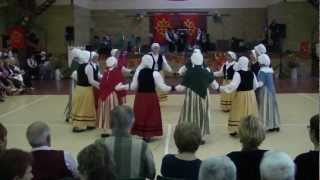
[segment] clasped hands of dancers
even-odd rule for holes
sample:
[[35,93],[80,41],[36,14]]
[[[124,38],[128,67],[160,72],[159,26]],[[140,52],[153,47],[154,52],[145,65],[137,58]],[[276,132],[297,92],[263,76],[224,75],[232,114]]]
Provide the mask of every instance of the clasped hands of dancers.
[[[96,127],[104,130],[103,137],[111,135],[110,118],[110,113],[114,107],[126,103],[126,93],[130,90],[136,92],[133,106],[134,114],[134,122],[131,129],[131,134],[140,136],[148,142],[152,137],[163,136],[162,119],[159,101],[166,100],[168,92],[172,91],[185,92],[184,104],[182,106],[178,123],[190,122],[195,124],[200,128],[203,139],[200,143],[203,144],[206,136],[210,134],[210,130],[209,123],[212,122],[210,107],[209,88],[222,92],[221,99],[221,109],[226,112],[230,111],[228,122],[229,135],[236,136],[241,119],[249,115],[254,115],[259,117],[265,124],[268,131],[279,130],[279,114],[272,75],[273,71],[270,65],[270,59],[267,53],[265,46],[261,44],[255,47],[250,58],[256,58],[261,67],[258,73],[258,79],[253,72],[249,70],[249,59],[243,56],[238,59],[235,53],[229,51],[227,61],[218,72],[212,72],[210,68],[204,63],[203,55],[199,49],[194,49],[191,59],[174,74],[182,75],[182,82],[176,86],[170,86],[165,83],[163,72],[173,73],[172,69],[168,63],[164,55],[160,54],[160,45],[154,42],[151,47],[151,52],[143,56],[140,64],[135,71],[126,68],[125,57],[119,50],[112,50],[112,56],[106,60],[106,68],[102,76],[100,75],[96,55],[93,56],[90,52],[77,49],[73,49],[73,61],[79,63],[72,76],[73,81],[76,85],[70,96],[70,118],[73,125],[73,132],[82,132]],[[128,84],[124,84],[124,74],[134,72],[132,81]],[[213,77],[223,77],[223,83],[221,87]]]

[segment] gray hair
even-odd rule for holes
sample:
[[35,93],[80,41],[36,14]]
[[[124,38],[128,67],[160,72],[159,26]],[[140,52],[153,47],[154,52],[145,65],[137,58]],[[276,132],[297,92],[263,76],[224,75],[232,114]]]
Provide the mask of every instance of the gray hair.
[[27,128],[27,130],[26,134],[29,144],[33,147],[37,147],[46,145],[50,145],[50,130],[49,126],[46,123],[38,121],[33,123]]
[[293,161],[289,156],[289,155],[283,152],[271,151],[267,152],[266,152],[260,165],[260,169],[261,179],[264,180],[294,180],[295,172],[295,165]]
[[199,180],[207,180],[211,179],[218,180],[236,180],[236,167],[232,161],[226,156],[220,156],[216,157],[212,157],[208,159],[203,161],[200,168],[199,175]]
[[111,113],[111,129],[114,131],[124,131],[128,130],[131,126],[133,121],[133,113],[132,109],[128,106],[124,105],[122,105],[114,108]]

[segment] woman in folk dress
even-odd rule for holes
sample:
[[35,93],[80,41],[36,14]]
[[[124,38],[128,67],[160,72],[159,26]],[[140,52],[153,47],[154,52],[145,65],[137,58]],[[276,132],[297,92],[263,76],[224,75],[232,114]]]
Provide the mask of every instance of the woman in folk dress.
[[254,90],[262,86],[264,84],[257,81],[256,77],[253,72],[249,71],[248,67],[249,61],[247,57],[240,57],[236,65],[237,72],[235,72],[232,81],[228,85],[220,86],[220,92],[230,93],[235,92],[234,98],[232,104],[228,122],[228,131],[231,136],[236,136],[238,133],[238,129],[241,121],[245,116],[251,115],[258,116],[258,111],[256,97]]
[[[111,118],[111,112],[113,108],[124,103],[122,98],[118,95],[121,91],[116,91],[115,88],[118,84],[124,81],[121,70],[117,67],[117,59],[114,57],[109,57],[106,61],[106,69],[103,75],[100,85],[100,95],[98,101],[98,109],[97,116],[98,122],[97,127],[104,130],[104,133],[100,136],[105,137],[110,136],[111,132],[110,126]],[[121,93],[126,95],[126,92]]]

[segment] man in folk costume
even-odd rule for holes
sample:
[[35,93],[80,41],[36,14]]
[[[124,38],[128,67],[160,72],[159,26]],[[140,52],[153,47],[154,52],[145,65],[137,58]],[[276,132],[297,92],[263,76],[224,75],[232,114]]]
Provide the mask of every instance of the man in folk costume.
[[[70,84],[69,95],[68,103],[65,110],[66,122],[69,122],[72,106],[71,105],[72,101],[72,97],[76,84],[76,83],[75,79],[72,78],[72,74],[71,77]],[[77,71],[77,70],[80,65],[79,60],[79,56],[81,52],[81,50],[77,48],[73,48],[75,49],[72,49],[71,54],[72,61],[70,67],[70,69],[72,73]]]
[[100,83],[95,80],[98,76],[98,72],[94,70],[94,67],[89,62],[91,56],[90,52],[86,51],[81,51],[79,58],[80,58],[80,65],[75,74],[74,78],[76,79],[77,83],[75,90],[72,97],[72,104],[71,117],[73,125],[73,132],[81,132],[95,128],[96,124],[96,111],[93,91],[93,87],[99,89]]
[[[213,89],[218,89],[219,85],[214,79],[212,71],[208,67],[204,65],[203,60],[203,56],[200,51],[201,50],[196,49],[191,57],[191,62],[186,64],[184,70],[179,69],[180,74],[184,74],[182,84],[177,86],[176,85],[175,89],[180,92],[185,91],[185,98],[183,106],[180,114],[179,123],[191,122],[197,125],[201,130],[202,136],[209,135],[210,131],[209,123],[211,118],[210,111],[210,101],[209,86],[211,85]],[[204,140],[202,140],[201,144],[205,144]]]
[[[235,64],[237,59],[237,55],[233,52],[232,51],[228,51],[227,54],[227,60],[223,65],[219,71],[215,72],[214,71],[214,76],[217,77],[223,77],[223,85],[229,84],[231,81],[233,77],[235,71],[234,68],[234,64]],[[221,95],[220,104],[222,111],[227,112],[229,112],[231,108],[232,100],[234,96],[234,93],[222,93]]]
[[[158,43],[154,43],[151,45],[151,49],[152,51],[147,55],[150,55],[151,56],[153,60],[153,64],[152,69],[161,73],[162,77],[164,77],[164,71],[169,73],[173,73],[173,71],[169,64],[168,63],[164,55],[160,53],[160,44]],[[166,101],[167,99],[167,94],[163,92],[159,91],[161,92],[158,92],[158,95],[160,99],[160,101]]]
[[258,93],[259,111],[260,118],[264,123],[266,128],[269,132],[278,131],[280,130],[280,117],[277,100],[276,97],[276,91],[273,79],[273,75],[274,71],[273,70],[271,66],[270,68],[271,61],[268,55],[267,54],[263,54],[258,57],[258,61],[261,67],[259,72],[258,75],[258,80],[262,82],[263,82],[264,86],[263,87],[259,89]]
[[137,135],[143,137],[146,142],[150,141],[152,137],[158,136],[162,136],[163,132],[162,125],[162,120],[159,101],[156,91],[156,87],[157,88],[165,92],[168,92],[174,90],[174,87],[169,86],[165,84],[164,80],[161,75],[158,71],[154,71],[154,61],[150,55],[145,55],[142,57],[142,61],[139,68],[134,75],[132,83],[127,85],[118,85],[115,90],[136,90],[136,94],[134,102],[134,111],[135,121],[131,130],[131,134]]
[[220,87],[220,91],[226,93],[230,93],[235,92],[235,94],[232,102],[231,111],[229,117],[228,126],[229,134],[232,136],[236,136],[238,133],[238,129],[240,124],[240,120],[248,115],[252,115],[257,116],[258,114],[257,104],[256,97],[254,91],[257,88],[262,87],[263,83],[257,81],[256,77],[253,72],[249,71],[248,66],[249,61],[247,57],[242,56],[236,64],[236,68],[238,71],[234,73],[232,81],[228,84]]
[[[106,65],[107,67],[103,75],[100,85],[100,92],[99,101],[98,99],[99,106],[97,115],[98,123],[98,128],[103,129],[104,129],[105,132],[100,136],[104,137],[108,137],[111,133],[110,124],[111,112],[116,106],[124,104],[122,99],[121,96],[117,95],[122,91],[116,91],[115,88],[118,84],[124,81],[124,78],[122,74],[121,69],[119,69],[117,65],[118,61],[115,57],[109,57],[106,61]],[[122,93],[125,94],[126,92]]]

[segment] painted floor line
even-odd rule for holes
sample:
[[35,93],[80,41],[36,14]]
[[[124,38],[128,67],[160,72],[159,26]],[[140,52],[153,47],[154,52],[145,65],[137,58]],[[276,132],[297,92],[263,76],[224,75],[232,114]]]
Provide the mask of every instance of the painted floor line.
[[13,110],[0,115],[0,119],[5,117],[9,115],[22,110],[28,107],[44,100],[48,98],[50,96],[45,96],[41,97],[32,101],[17,108]]
[[168,124],[168,129],[165,141],[165,146],[164,153],[165,155],[169,153],[169,147],[171,135],[172,129],[172,124]]
[[298,94],[301,96],[307,99],[312,101],[317,104],[319,103],[319,96],[318,98],[314,98],[305,94]]

